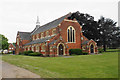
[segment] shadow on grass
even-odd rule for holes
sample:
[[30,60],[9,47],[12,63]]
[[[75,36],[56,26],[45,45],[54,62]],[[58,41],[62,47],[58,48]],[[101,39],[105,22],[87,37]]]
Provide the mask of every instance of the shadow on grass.
[[107,52],[120,52],[120,49],[116,50],[106,51]]
[[116,51],[105,51],[108,52],[120,52],[120,50]]

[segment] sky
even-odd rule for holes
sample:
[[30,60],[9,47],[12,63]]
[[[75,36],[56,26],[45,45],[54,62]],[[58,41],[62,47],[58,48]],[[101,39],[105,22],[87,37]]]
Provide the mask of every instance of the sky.
[[43,25],[58,18],[67,14],[70,12],[74,12],[78,11],[81,13],[87,13],[91,15],[92,16],[94,16],[95,20],[97,20],[101,17],[99,16],[104,16],[104,17],[112,19],[117,22],[118,22],[118,1],[120,0],[0,0],[0,34],[6,35],[4,36],[7,37],[9,41],[8,41],[9,43],[16,42],[16,36],[18,31],[29,32],[31,32],[36,26],[37,16],[39,16],[40,25],[42,26]]

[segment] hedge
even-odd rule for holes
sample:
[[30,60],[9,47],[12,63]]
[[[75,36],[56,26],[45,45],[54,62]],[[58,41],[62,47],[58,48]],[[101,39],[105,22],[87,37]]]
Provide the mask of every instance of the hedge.
[[33,53],[33,51],[24,51],[23,53],[24,55],[28,55],[29,53]]
[[13,52],[8,52],[8,54],[13,54]]
[[87,52],[83,52],[82,51],[83,55],[88,55],[88,53]]
[[70,55],[74,54],[78,55],[82,55],[82,50],[80,49],[70,49],[69,51]]
[[20,52],[19,51],[19,55],[24,55],[24,53]]
[[35,53],[29,53],[28,56],[42,56],[44,55],[38,52],[33,52]]
[[104,52],[105,51],[101,48],[99,48],[98,51],[100,53]]

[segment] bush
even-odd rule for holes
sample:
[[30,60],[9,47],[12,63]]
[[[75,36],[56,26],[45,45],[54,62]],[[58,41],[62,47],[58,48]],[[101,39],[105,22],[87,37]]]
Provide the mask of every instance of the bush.
[[115,47],[110,47],[112,48],[108,48],[111,49],[118,49]]
[[24,55],[24,53],[20,52],[19,55]]
[[13,52],[8,52],[8,54],[13,54]]
[[101,52],[105,51],[101,48],[99,48],[98,51],[99,53],[103,53]]
[[29,53],[33,53],[33,51],[24,51],[23,53],[24,55],[28,55]]
[[82,50],[80,49],[70,49],[69,51],[70,55],[74,54],[78,55],[82,55]]
[[83,55],[88,55],[88,53],[87,52],[83,52],[82,51]]
[[42,56],[44,55],[38,52],[33,52],[35,53],[30,53],[27,55],[32,56]]

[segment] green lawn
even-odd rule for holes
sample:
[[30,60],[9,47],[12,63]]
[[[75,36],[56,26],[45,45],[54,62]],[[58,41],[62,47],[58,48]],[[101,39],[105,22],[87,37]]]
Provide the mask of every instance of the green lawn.
[[[19,55],[5,55],[1,58],[5,61],[15,65],[29,70],[39,75],[43,78],[117,78],[118,76],[118,52],[115,52],[114,50],[110,50],[107,52],[102,53],[102,55],[83,55],[68,57],[69,58],[61,57],[35,57]],[[113,52],[110,52],[111,51]]]

